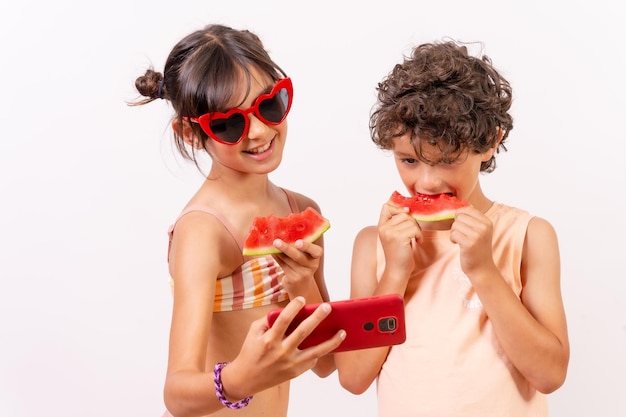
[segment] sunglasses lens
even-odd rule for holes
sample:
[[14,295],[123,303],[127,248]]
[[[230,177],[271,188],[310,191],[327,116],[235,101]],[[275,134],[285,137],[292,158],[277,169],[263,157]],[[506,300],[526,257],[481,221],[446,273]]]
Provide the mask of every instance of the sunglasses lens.
[[286,88],[281,88],[273,97],[266,99],[259,103],[258,110],[259,113],[267,122],[277,124],[281,122],[284,118],[289,104],[290,97]]
[[237,143],[241,138],[245,129],[245,116],[241,113],[235,113],[227,118],[215,119],[211,120],[209,125],[212,133],[226,143]]

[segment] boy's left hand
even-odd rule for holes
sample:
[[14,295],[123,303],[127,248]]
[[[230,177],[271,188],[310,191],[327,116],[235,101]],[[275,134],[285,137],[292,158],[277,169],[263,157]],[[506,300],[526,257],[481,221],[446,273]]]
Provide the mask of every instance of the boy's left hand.
[[493,226],[491,220],[481,212],[473,207],[465,207],[457,210],[454,221],[451,228],[450,240],[460,246],[460,256],[461,268],[466,275],[471,278],[479,269],[493,266],[492,246],[493,230]]

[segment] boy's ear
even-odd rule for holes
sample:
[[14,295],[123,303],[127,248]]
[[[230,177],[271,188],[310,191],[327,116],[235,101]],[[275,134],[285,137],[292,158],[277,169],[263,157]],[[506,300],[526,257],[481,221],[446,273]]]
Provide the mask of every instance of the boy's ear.
[[496,139],[493,144],[491,148],[484,153],[484,157],[483,160],[484,162],[490,160],[493,156],[497,149],[503,137],[504,133],[504,131],[499,128],[496,128]]
[[180,135],[185,143],[197,149],[202,149],[202,141],[199,139],[191,126],[190,122],[183,120],[181,121],[177,118],[172,121],[172,129]]

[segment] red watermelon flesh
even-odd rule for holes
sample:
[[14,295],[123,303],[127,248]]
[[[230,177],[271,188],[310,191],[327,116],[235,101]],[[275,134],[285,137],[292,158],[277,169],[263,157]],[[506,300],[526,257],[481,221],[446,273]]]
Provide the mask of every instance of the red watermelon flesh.
[[255,218],[244,241],[243,250],[243,256],[258,256],[282,252],[273,246],[274,240],[278,238],[289,244],[293,244],[300,239],[310,242],[317,240],[324,232],[330,228],[330,222],[314,209],[309,207],[300,213],[293,213],[283,217],[278,217],[273,215],[258,217]]
[[417,220],[426,222],[431,221],[437,221],[451,219],[455,217],[456,210],[462,207],[469,206],[469,202],[449,194],[440,194],[430,195],[418,194],[410,197],[406,197],[395,191],[389,199],[389,203],[399,207],[409,207],[409,214]]

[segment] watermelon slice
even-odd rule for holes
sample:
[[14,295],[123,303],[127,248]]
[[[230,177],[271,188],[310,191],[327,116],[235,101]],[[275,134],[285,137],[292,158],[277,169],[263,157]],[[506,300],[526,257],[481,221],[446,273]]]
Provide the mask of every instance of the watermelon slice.
[[330,228],[330,222],[314,209],[309,207],[300,213],[292,213],[285,217],[277,217],[273,215],[255,218],[244,241],[243,250],[243,256],[258,256],[282,252],[273,246],[273,241],[278,238],[291,245],[300,239],[310,242],[314,242],[325,232]]
[[405,197],[395,190],[388,202],[398,207],[408,207],[410,215],[417,220],[426,222],[453,219],[458,208],[469,206],[469,202],[448,194],[424,195],[420,194],[409,197]]

